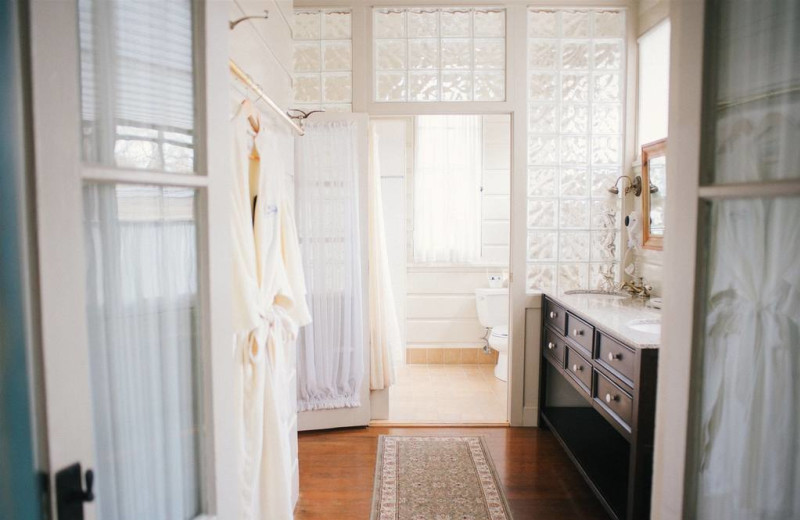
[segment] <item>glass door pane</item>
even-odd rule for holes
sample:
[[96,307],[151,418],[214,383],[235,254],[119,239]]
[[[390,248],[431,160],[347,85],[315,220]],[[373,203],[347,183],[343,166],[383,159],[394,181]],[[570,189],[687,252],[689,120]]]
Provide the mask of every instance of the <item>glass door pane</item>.
[[79,0],[79,20],[83,158],[85,162],[108,166],[185,173],[195,172],[195,110],[192,17],[192,6],[189,0],[173,0],[164,2],[121,0]]
[[800,198],[787,198],[722,200],[709,203],[709,261],[705,276],[707,287],[704,298],[705,322],[702,334],[702,369],[696,371],[701,396],[696,404],[693,448],[696,502],[692,518],[740,520],[800,518],[800,456],[797,449],[800,436],[800,387],[797,383],[800,366],[800,229]]
[[160,519],[167,520],[192,519],[205,509],[202,481],[202,449],[204,437],[202,406],[202,367],[198,281],[196,205],[195,189],[134,185],[87,184],[84,189],[84,213],[87,271],[87,310],[99,518],[123,520]]
[[714,184],[749,182],[800,178],[800,87],[800,3],[795,0],[730,0],[707,3],[707,16],[710,20],[707,37],[707,94],[705,117],[708,136],[714,135],[715,145],[706,147],[705,183]]

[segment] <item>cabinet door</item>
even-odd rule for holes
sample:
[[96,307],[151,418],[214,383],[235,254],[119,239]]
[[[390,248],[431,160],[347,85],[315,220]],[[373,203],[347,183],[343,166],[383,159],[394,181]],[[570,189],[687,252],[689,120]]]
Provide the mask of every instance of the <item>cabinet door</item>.
[[[236,470],[235,437],[227,426],[231,387],[229,268],[227,263],[227,150],[205,144],[225,142],[227,85],[225,45],[205,46],[205,41],[225,41],[226,4],[179,0],[168,2],[128,2],[120,0],[40,0],[31,4],[31,31],[37,223],[44,372],[47,408],[47,433],[55,517],[72,518],[82,510],[86,519],[194,518],[211,515],[234,518]],[[88,471],[92,470],[94,501],[63,500],[65,486],[88,485]]]
[[744,519],[795,518],[800,516],[800,459],[796,454],[800,399],[795,380],[800,369],[797,337],[800,303],[800,174],[797,144],[800,140],[800,6],[793,0],[730,1],[678,2],[673,13],[672,71],[668,173],[671,192],[667,215],[670,232],[665,241],[665,307],[659,380],[657,425],[668,425],[657,430],[653,510],[653,518],[711,518]]

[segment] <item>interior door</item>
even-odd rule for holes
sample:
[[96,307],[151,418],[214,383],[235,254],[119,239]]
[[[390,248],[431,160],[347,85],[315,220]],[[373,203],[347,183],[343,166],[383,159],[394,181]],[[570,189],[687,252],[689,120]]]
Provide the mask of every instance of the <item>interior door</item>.
[[796,149],[800,138],[800,64],[797,59],[800,7],[794,0],[773,0],[756,3],[729,1],[674,2],[671,7],[672,29],[669,144],[667,181],[670,192],[666,214],[664,301],[662,346],[660,350],[652,518],[705,518],[748,519],[797,518],[800,514],[800,460],[796,452],[800,395],[796,381],[800,365],[797,348],[800,271],[800,176]]
[[[368,285],[368,204],[369,142],[368,116],[364,114],[344,113],[313,114],[306,124],[307,128],[306,136],[296,137],[295,154],[297,167],[295,185],[296,208],[304,204],[298,198],[303,196],[297,184],[303,182],[303,163],[316,158],[307,156],[312,153],[307,143],[303,142],[313,131],[311,127],[316,124],[339,126],[344,132],[349,125],[354,126],[354,137],[351,141],[353,148],[350,152],[357,162],[357,217],[360,248],[361,323],[363,368],[359,390],[359,405],[302,411],[298,415],[298,429],[302,431],[367,425],[370,421],[371,405],[369,382],[370,352],[369,338]],[[303,215],[298,213],[298,232],[302,250],[307,262],[321,261],[321,256],[305,254],[311,237],[304,237]],[[327,349],[337,345],[338,338],[322,336],[316,348]],[[310,370],[301,353],[298,357],[298,384],[302,386],[303,372]],[[314,294],[309,295],[312,319],[322,321],[324,310],[313,305]],[[307,281],[313,270],[312,266],[304,265]],[[321,186],[336,184],[340,181],[323,181],[316,183]],[[316,157],[320,161],[332,160],[331,155]],[[338,239],[331,237],[322,238],[330,243]],[[298,342],[298,349],[303,349],[303,337]],[[347,154],[349,150],[341,150],[340,154]],[[325,366],[316,368],[325,372]],[[309,333],[308,327],[301,334]],[[314,289],[308,283],[311,294]]]
[[31,3],[31,63],[41,324],[53,514],[59,520],[86,518],[112,519],[236,517],[236,439],[224,410],[230,409],[233,363],[230,348],[231,329],[227,230],[228,218],[228,150],[225,146],[207,147],[206,143],[227,143],[227,86],[225,45],[205,46],[204,41],[222,42],[227,37],[227,4],[218,2],[124,2],[120,0],[36,0]]

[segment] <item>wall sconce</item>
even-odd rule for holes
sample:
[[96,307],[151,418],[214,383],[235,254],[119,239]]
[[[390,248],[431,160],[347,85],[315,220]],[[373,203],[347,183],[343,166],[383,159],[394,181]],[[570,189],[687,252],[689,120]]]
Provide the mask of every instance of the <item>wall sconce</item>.
[[629,192],[633,191],[635,196],[640,196],[642,192],[642,180],[640,176],[636,176],[636,177],[632,179],[627,176],[621,176],[615,181],[614,185],[607,189],[609,192],[615,195],[619,195],[619,190],[618,185],[621,179],[627,179],[629,182],[629,186],[624,189],[624,193],[626,196]]

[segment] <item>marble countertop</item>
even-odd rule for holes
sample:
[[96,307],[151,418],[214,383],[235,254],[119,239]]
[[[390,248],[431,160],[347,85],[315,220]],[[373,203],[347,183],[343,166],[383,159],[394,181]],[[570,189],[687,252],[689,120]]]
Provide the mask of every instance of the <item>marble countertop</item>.
[[658,348],[660,344],[660,333],[653,334],[632,329],[628,324],[633,320],[656,320],[660,322],[661,314],[659,310],[646,306],[646,301],[638,298],[610,298],[588,294],[574,294],[557,296],[547,295],[552,299],[577,315],[586,319],[617,338],[636,348]]

